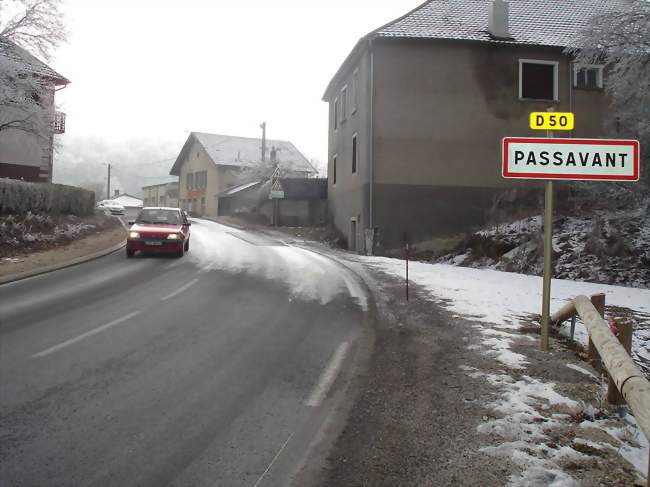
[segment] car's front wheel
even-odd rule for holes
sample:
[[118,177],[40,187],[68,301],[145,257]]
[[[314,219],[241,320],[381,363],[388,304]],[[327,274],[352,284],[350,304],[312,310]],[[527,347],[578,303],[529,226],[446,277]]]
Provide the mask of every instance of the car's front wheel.
[[126,251],[127,258],[132,258],[134,256],[135,252],[134,250],[130,249],[127,248]]
[[189,249],[189,238],[185,243],[184,248],[184,250],[186,253]]

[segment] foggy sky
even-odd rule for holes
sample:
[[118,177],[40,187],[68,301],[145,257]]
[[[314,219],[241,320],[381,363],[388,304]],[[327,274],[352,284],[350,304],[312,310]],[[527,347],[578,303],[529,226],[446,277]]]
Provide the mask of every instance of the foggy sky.
[[222,0],[205,1],[193,0],[67,0],[65,10],[70,32],[69,42],[60,48],[50,65],[73,82],[57,94],[57,102],[68,115],[66,134],[61,137],[62,149],[57,156],[64,164],[69,156],[65,144],[98,139],[119,145],[139,139],[154,143],[161,140],[161,147],[176,147],[167,157],[175,156],[190,130],[256,137],[262,135],[258,125],[265,120],[268,125],[267,137],[291,140],[308,157],[325,161],[327,156],[327,107],[321,98],[328,81],[361,36],[417,6],[420,0],[252,0],[244,1]]

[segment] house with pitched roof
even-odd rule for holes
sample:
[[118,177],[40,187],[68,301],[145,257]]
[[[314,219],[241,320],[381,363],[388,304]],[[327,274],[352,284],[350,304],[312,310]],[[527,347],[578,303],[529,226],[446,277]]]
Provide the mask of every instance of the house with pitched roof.
[[304,155],[290,141],[276,140],[267,140],[263,143],[262,139],[224,135],[192,132],[188,137],[169,173],[179,178],[179,206],[194,215],[219,216],[219,197],[226,194],[229,189],[242,184],[269,177],[264,168],[278,166],[283,177],[305,178],[315,176],[317,172]]
[[65,133],[65,113],[54,110],[55,92],[67,86],[70,81],[21,47],[7,39],[0,37],[0,177],[19,179],[34,182],[52,182],[54,135]]
[[575,112],[576,130],[560,136],[593,137],[609,135],[603,121],[608,104],[602,88],[608,82],[601,66],[578,66],[563,51],[574,36],[587,26],[591,16],[615,7],[619,0],[516,0],[429,0],[405,15],[367,34],[359,40],[328,84],[322,99],[329,104],[328,151],[328,198],[330,221],[347,237],[350,250],[381,252],[400,247],[405,237],[412,243],[442,241],[485,223],[489,211],[503,195],[536,190],[535,182],[503,180],[500,174],[500,146],[503,136],[536,136],[528,127],[529,112],[549,110]]

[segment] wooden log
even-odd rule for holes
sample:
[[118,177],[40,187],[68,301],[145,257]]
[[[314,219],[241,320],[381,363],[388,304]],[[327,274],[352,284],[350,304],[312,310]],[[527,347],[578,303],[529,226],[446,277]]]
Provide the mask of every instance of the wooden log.
[[556,324],[559,324],[569,319],[576,314],[576,310],[573,301],[568,301],[564,306],[554,313],[553,313],[551,317],[551,321]]
[[[629,356],[631,353],[632,339],[633,325],[631,321],[622,319],[620,320],[616,320],[616,324],[618,331],[617,338],[626,351]],[[610,404],[617,405],[625,404],[625,400],[610,375],[609,379],[607,395],[607,400]]]
[[647,438],[650,439],[650,382],[646,379],[611,331],[607,323],[600,315],[587,296],[579,296],[574,299],[575,306],[593,342],[601,357],[606,368],[631,410],[639,426]]
[[[590,363],[596,370],[601,371],[602,369],[601,364],[601,360],[597,350],[592,341],[591,336],[589,336],[587,352],[588,354],[588,359]],[[590,300],[591,302],[599,314],[601,318],[604,318],[605,302],[605,294],[603,293],[591,295]]]

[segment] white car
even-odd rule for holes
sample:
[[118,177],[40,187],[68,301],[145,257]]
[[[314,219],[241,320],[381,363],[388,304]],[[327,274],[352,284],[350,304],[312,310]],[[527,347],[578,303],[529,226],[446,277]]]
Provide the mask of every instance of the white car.
[[124,215],[125,211],[124,206],[112,200],[104,200],[97,203],[97,208],[100,209],[108,210],[111,214],[116,215]]

